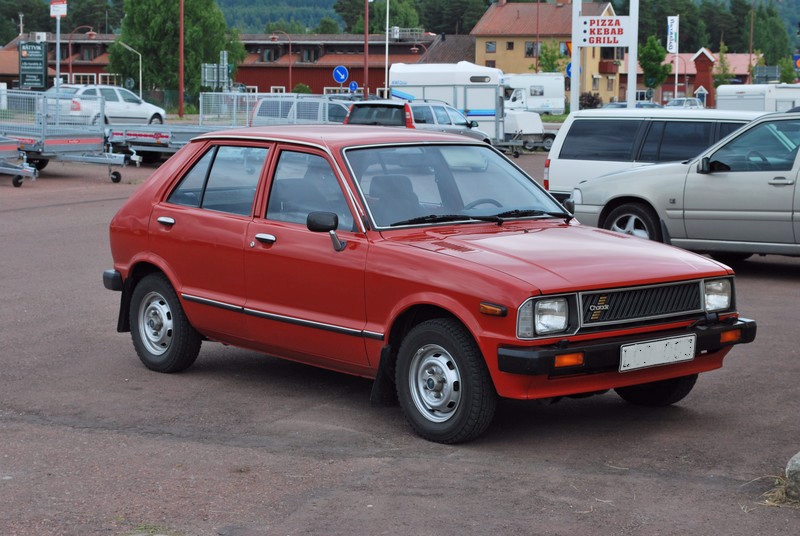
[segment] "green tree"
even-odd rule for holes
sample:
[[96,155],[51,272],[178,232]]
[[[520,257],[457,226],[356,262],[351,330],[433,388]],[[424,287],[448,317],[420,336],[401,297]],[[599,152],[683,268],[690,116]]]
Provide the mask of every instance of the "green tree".
[[652,35],[647,38],[646,44],[638,46],[638,59],[639,65],[642,69],[645,86],[653,89],[660,86],[665,81],[672,71],[672,65],[663,63],[667,54],[666,50],[661,44],[655,35]]
[[334,19],[329,17],[324,17],[320,22],[318,26],[314,29],[314,33],[319,34],[337,34],[341,31],[338,23]]
[[[142,54],[143,88],[178,89],[179,39],[179,2],[164,2],[160,0],[125,0],[125,17],[122,22],[121,40]],[[198,94],[200,89],[202,63],[218,63],[221,50],[229,51],[229,64],[238,65],[245,58],[245,51],[236,31],[228,31],[222,13],[214,0],[184,0],[184,84],[187,94]],[[125,77],[133,77],[138,71],[138,57],[115,42],[110,49],[110,70]]]
[[40,0],[0,0],[0,42],[0,46],[4,45],[14,39],[19,35],[19,14],[23,15],[24,34],[29,34],[31,32],[42,32],[49,31],[49,4],[45,4]]
[[[96,33],[113,33],[119,29],[124,13],[124,0],[69,0],[68,5],[67,16],[61,21],[61,31],[67,33],[80,26],[91,26]],[[86,32],[84,27],[80,33]],[[52,23],[54,29],[56,24]]]
[[306,28],[300,21],[289,21],[282,19],[274,22],[267,23],[265,27],[265,33],[270,34],[277,31],[282,31],[288,34],[302,34],[306,33]]
[[337,0],[333,7],[345,23],[345,33],[355,33],[359,23],[363,32],[364,4],[363,0]]
[[[390,11],[389,16],[389,27],[396,26],[403,28],[415,28],[420,26],[419,16],[415,4],[415,0],[391,0],[389,6]],[[373,8],[370,12],[370,33],[381,33],[385,32],[386,26],[386,0],[376,0],[372,3]]]
[[797,78],[797,73],[795,69],[794,60],[790,57],[784,57],[777,63],[780,68],[780,83],[793,83]]
[[[539,55],[538,68],[539,66],[539,72],[557,72],[561,71],[562,64],[565,60],[561,54],[560,49],[557,45],[546,42],[542,42]],[[535,71],[536,64],[530,64],[532,65],[528,68]]]
[[718,57],[718,61],[715,66],[712,74],[714,89],[723,84],[728,84],[735,77],[727,60],[727,47],[725,42],[721,42],[719,48]]

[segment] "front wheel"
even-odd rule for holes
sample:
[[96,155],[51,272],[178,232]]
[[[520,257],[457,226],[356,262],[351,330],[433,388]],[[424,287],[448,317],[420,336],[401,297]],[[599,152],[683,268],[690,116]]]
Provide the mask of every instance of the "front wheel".
[[626,401],[632,404],[651,407],[661,407],[670,405],[676,403],[686,397],[695,385],[698,375],[693,373],[693,375],[615,389],[616,393]]
[[201,337],[191,325],[186,317],[176,293],[166,276],[158,273],[148,275],[138,283],[132,295],[130,309],[131,334],[135,349],[143,364],[151,370],[168,373],[181,371],[192,365],[198,356],[201,344]]
[[426,321],[416,326],[407,335],[399,348],[396,372],[396,385],[399,400],[407,421],[417,434],[430,441],[452,444],[471,440],[483,433],[492,421],[497,403],[497,396],[480,350],[468,331],[455,320],[442,318]]
[[649,208],[637,203],[627,203],[616,208],[608,215],[603,224],[603,228],[614,231],[660,242],[662,241],[661,231],[658,219],[655,213]]
[[161,116],[157,114],[151,117],[149,121],[149,124],[163,124],[163,120]]

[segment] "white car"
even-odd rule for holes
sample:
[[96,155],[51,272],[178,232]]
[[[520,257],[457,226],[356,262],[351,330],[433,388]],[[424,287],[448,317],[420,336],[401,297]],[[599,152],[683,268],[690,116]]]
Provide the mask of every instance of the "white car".
[[[146,102],[127,89],[109,85],[85,85],[61,84],[58,88],[52,87],[45,92],[45,99],[57,99],[59,117],[57,122],[64,123],[91,124],[161,124],[165,121],[166,113],[164,109]],[[48,120],[51,122],[55,105],[47,102]]]
[[766,114],[688,161],[652,165],[589,179],[578,184],[566,204],[580,223],[667,243],[697,252],[709,253],[716,259],[729,263],[742,260],[753,254],[800,256],[800,190],[796,184],[800,174],[800,113]]
[[701,100],[697,98],[673,98],[665,104],[664,108],[675,109],[673,108],[694,109],[703,109],[705,108]]

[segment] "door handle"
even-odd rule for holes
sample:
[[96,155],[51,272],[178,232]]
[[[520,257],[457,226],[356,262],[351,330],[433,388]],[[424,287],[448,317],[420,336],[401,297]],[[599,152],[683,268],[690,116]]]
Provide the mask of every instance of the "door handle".
[[262,243],[268,244],[272,244],[276,242],[277,238],[273,235],[265,233],[259,233],[255,235],[256,240],[257,240]]
[[157,222],[167,226],[171,226],[175,224],[176,222],[173,218],[165,216],[162,216],[157,218]]
[[768,184],[772,185],[783,186],[793,185],[795,183],[794,179],[788,179],[785,177],[776,177],[768,181]]

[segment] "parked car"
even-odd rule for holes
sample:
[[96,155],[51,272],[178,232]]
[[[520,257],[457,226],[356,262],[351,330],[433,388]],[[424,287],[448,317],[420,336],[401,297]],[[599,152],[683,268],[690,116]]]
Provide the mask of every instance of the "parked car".
[[263,126],[281,124],[308,124],[343,123],[349,111],[350,102],[321,96],[301,96],[294,94],[273,94],[259,98],[252,112],[249,126]]
[[395,126],[460,134],[490,144],[490,136],[477,128],[477,121],[470,121],[459,111],[445,103],[420,100],[409,101],[388,99],[389,100],[378,100],[354,102],[350,108],[349,114],[345,122],[349,124]]
[[48,119],[51,123],[55,115],[54,101],[58,102],[59,122],[83,124],[161,124],[165,121],[166,113],[164,109],[146,102],[127,89],[108,85],[87,85],[61,84],[58,88],[54,86],[45,91],[44,96],[47,101]]
[[400,404],[410,426],[425,439],[446,443],[464,442],[481,434],[492,421],[499,397],[527,400],[593,395],[613,388],[626,401],[647,406],[669,405],[682,399],[692,388],[699,373],[716,369],[733,346],[754,340],[756,324],[737,315],[733,271],[713,260],[663,245],[580,225],[530,177],[492,146],[458,136],[413,129],[332,125],[287,125],[211,132],[191,140],[133,193],[110,222],[110,243],[114,266],[102,275],[105,287],[121,293],[117,331],[131,331],[134,348],[145,366],[159,372],[177,372],[193,365],[203,342],[217,341],[373,380],[372,400]]
[[700,99],[696,98],[674,98],[670,100],[665,104],[664,108],[672,108],[695,109],[704,109],[705,107]]
[[760,116],[764,112],[751,112],[707,110],[658,109],[602,109],[598,110],[581,110],[570,114],[557,133],[545,163],[544,185],[560,202],[569,197],[574,187],[582,180],[653,163],[684,160],[692,157],[722,138]]
[[730,263],[745,259],[753,254],[774,254],[800,256],[800,189],[796,184],[800,171],[800,160],[797,155],[800,144],[800,116],[796,114],[769,114],[753,122],[690,160],[640,168],[583,181],[574,188],[570,205],[582,223],[672,244],[690,250],[709,253],[717,259]]

